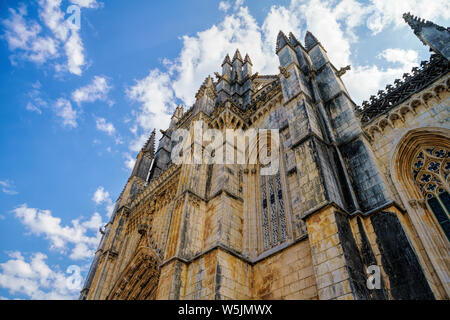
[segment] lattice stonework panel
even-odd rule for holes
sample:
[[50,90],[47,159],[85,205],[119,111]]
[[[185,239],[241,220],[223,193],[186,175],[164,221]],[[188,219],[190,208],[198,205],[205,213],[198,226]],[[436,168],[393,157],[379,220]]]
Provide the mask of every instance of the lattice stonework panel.
[[261,177],[260,182],[261,199],[262,203],[261,205],[262,211],[262,222],[263,242],[263,246],[265,250],[269,248],[270,248],[270,235],[269,230],[268,207],[267,199],[266,184],[266,179],[263,177]]
[[266,250],[279,244],[287,240],[286,221],[282,187],[280,174],[279,173],[273,176],[260,176],[260,186],[262,206],[261,205],[262,216],[263,249]]
[[450,154],[447,148],[430,146],[421,149],[416,155],[412,170],[413,179],[424,196],[430,210],[432,211],[448,240],[450,240],[450,220],[449,216],[450,206],[449,183],[450,163]]
[[426,199],[429,199],[435,196],[438,196],[446,191],[449,191],[450,156],[449,150],[445,148],[439,148],[430,146],[422,149],[418,152],[415,158],[415,161],[411,169],[412,171],[414,181]]

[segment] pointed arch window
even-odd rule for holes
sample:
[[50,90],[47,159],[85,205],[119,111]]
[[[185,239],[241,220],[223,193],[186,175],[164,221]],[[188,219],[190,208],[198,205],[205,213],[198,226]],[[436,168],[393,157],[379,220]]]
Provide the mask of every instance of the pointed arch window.
[[424,196],[426,202],[429,208],[433,213],[447,238],[450,242],[450,221],[449,217],[450,211],[450,197],[449,193],[450,167],[450,154],[449,149],[442,147],[429,146],[419,150],[414,158],[411,170],[414,182]]

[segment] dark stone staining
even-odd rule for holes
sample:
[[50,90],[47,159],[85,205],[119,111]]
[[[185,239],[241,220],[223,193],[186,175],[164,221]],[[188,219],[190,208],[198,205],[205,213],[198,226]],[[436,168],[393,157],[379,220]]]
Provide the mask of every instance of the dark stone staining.
[[339,182],[338,185],[339,185],[345,209],[349,212],[353,212],[356,208],[355,209],[355,205],[351,196],[351,192],[350,190],[351,186],[349,186],[346,179],[343,165],[340,160],[337,152],[336,147],[332,150],[333,154],[333,158],[336,165],[337,178]]
[[205,199],[207,199],[211,188],[211,183],[213,168],[213,164],[208,164],[207,167],[207,175],[205,191]]
[[181,283],[182,285],[181,274],[182,269],[181,262],[177,261],[175,263],[174,273],[174,277],[172,285],[171,299],[174,300],[178,300],[180,299]]
[[[361,238],[361,252],[362,260],[366,268],[373,265],[377,265],[377,261],[376,259],[362,223],[361,219],[358,216],[357,221],[358,227]],[[384,282],[382,278],[380,282],[381,288],[379,289],[375,289],[371,290],[371,296],[373,300],[388,300],[388,296],[386,292]]]
[[362,140],[357,139],[341,147],[342,154],[346,161],[347,169],[359,204],[362,210],[367,211],[378,207],[388,202],[388,198],[387,191],[372,158],[370,156],[369,151]]
[[179,237],[180,241],[179,240],[180,246],[180,253],[184,258],[188,258],[189,256],[193,254],[189,248],[189,240],[190,240],[188,232],[189,227],[190,223],[190,216],[191,206],[188,200],[188,206],[185,211],[184,214],[185,214],[183,224],[182,224]]
[[215,277],[215,300],[222,300],[222,298],[220,292],[222,278],[221,269],[221,268],[218,261],[217,263]]
[[387,212],[382,212],[372,216],[371,221],[377,237],[377,243],[381,253],[381,258],[384,269],[389,278],[391,294],[394,299],[405,300],[431,300],[435,299],[416,255],[411,246],[398,218],[395,214]]
[[333,161],[332,155],[330,155],[330,151],[328,147],[322,143],[317,139],[312,139],[315,143],[317,151],[317,157],[316,161],[320,168],[319,172],[320,172],[324,184],[325,190],[325,194],[326,198],[329,202],[333,202],[337,204],[341,207],[343,206],[340,193],[339,187],[337,183],[335,169],[336,165]]
[[202,281],[204,272],[203,265],[203,258],[200,262],[199,270],[198,271],[196,277],[195,289],[194,298],[195,300],[201,299],[202,291]]
[[145,180],[147,179],[148,174],[151,164],[152,159],[151,158],[143,157],[139,165],[136,175],[142,179]]
[[130,200],[133,201],[136,197],[141,191],[141,190],[137,184],[135,183],[133,183],[130,189]]
[[369,290],[367,287],[367,278],[363,262],[361,257],[355,240],[347,217],[340,213],[335,213],[337,228],[338,226],[338,233],[341,244],[346,262],[346,266],[349,276],[350,284],[356,300],[369,300],[372,298]]

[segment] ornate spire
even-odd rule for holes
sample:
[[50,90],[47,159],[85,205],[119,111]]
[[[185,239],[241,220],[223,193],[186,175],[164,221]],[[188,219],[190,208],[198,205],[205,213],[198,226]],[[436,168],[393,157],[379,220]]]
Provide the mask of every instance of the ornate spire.
[[403,15],[404,19],[413,30],[415,35],[422,41],[422,43],[430,47],[431,50],[440,55],[444,57],[448,60],[450,60],[450,28],[445,28],[441,26],[437,25],[430,21],[416,17],[412,15],[408,12]]
[[428,22],[424,19],[422,19],[418,17],[416,17],[412,15],[408,12],[408,13],[403,14],[403,18],[414,31],[415,34],[419,33],[426,24]]
[[307,50],[309,50],[317,44],[320,43],[317,39],[311,32],[307,31],[305,37],[305,46]]
[[289,44],[289,41],[285,34],[281,31],[280,31],[277,37],[276,53],[278,53],[285,45]]
[[228,63],[229,64],[231,65],[231,62],[229,54],[227,54],[226,57],[225,57],[223,62],[221,66],[222,66]]
[[242,59],[239,49],[237,49],[235,53],[233,58],[233,62],[237,59],[241,61],[242,63]]
[[244,63],[248,63],[253,66],[252,62],[248,54],[246,54],[244,61]]
[[155,152],[155,136],[156,132],[154,128],[149,138],[145,144],[142,150],[145,152],[149,152],[152,157],[154,156]]
[[184,109],[182,105],[178,105],[176,108],[175,112],[173,113],[172,118],[176,118],[178,120],[182,118],[180,117],[182,117],[184,113]]

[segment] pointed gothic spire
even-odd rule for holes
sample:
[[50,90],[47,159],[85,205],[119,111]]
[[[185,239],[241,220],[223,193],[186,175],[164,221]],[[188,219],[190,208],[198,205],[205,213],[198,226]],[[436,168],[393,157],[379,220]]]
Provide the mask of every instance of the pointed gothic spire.
[[248,54],[246,54],[244,61],[244,63],[248,63],[253,66],[252,62]]
[[450,28],[445,28],[441,26],[437,25],[430,21],[425,20],[414,16],[409,13],[405,13],[403,17],[406,22],[413,29],[414,33],[425,45],[429,46],[431,50],[440,55],[444,57],[448,60],[450,60]]
[[242,61],[242,59],[239,49],[237,49],[235,53],[233,58],[233,62],[237,59],[241,61]]
[[300,43],[292,32],[290,32],[289,35],[289,40],[291,45],[295,47],[295,46],[300,45]]
[[277,37],[276,53],[278,53],[285,45],[289,44],[289,41],[285,34],[281,31],[280,31]]
[[311,32],[307,31],[305,37],[305,46],[307,50],[309,50],[317,44],[320,43],[317,39]]
[[409,26],[413,29],[416,34],[420,32],[425,24],[426,26],[427,21],[418,17],[416,17],[412,15],[408,12],[408,13],[403,14],[403,18]]
[[156,130],[154,129],[151,134],[149,138],[144,146],[142,150],[145,152],[149,152],[152,157],[154,156],[155,152],[155,140]]
[[198,100],[201,99],[205,94],[206,93],[211,99],[215,99],[217,95],[216,90],[213,79],[212,78],[209,74],[208,76],[204,81],[197,92],[195,96],[197,101]]
[[223,61],[222,66],[228,63],[229,64],[231,65],[231,62],[229,54],[227,54]]

